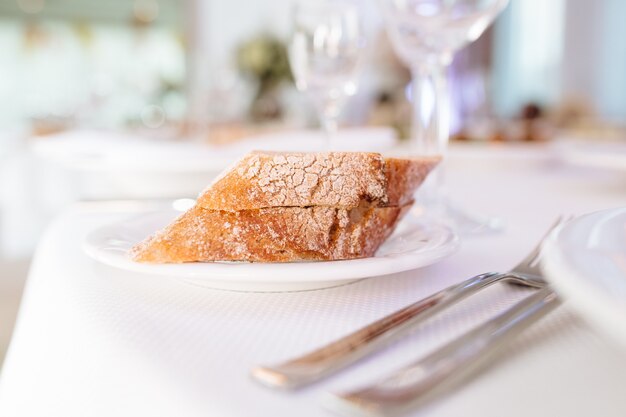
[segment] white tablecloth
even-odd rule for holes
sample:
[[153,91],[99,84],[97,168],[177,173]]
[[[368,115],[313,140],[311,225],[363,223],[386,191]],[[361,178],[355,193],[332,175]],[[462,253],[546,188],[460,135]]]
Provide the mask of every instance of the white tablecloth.
[[[407,338],[330,380],[296,393],[275,392],[255,384],[247,374],[253,364],[277,362],[318,346],[431,293],[480,272],[507,269],[525,255],[559,213],[582,213],[626,204],[626,178],[615,173],[563,167],[553,162],[545,146],[505,148],[452,148],[448,177],[450,195],[469,209],[502,217],[507,226],[504,233],[463,239],[460,251],[438,264],[416,271],[365,280],[338,288],[298,293],[238,293],[194,287],[173,279],[131,274],[96,264],[82,253],[81,240],[92,229],[128,215],[93,205],[73,208],[57,219],[42,239],[32,265],[15,333],[0,380],[0,416],[189,416],[244,417],[260,415],[305,417],[330,415],[319,405],[324,392],[358,386],[411,361],[522,298],[528,290],[504,286],[495,287],[427,323]],[[575,317],[567,303],[511,344],[493,365],[472,382],[415,415],[426,416],[622,416],[626,415],[626,353]]]

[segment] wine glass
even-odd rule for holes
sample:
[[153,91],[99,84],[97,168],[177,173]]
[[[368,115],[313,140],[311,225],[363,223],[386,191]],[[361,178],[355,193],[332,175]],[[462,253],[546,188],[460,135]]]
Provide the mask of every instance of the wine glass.
[[[509,0],[379,0],[385,20],[385,25],[395,51],[400,58],[412,71],[413,128],[411,143],[413,152],[424,155],[438,155],[445,156],[449,138],[449,117],[450,113],[446,71],[454,56],[455,52],[474,41],[480,36],[507,4]],[[434,177],[424,188],[424,204],[428,210],[437,212],[456,227],[459,232],[464,233],[498,229],[500,223],[495,219],[489,219],[473,216],[453,206],[444,198],[442,172],[440,167],[433,173]]]
[[335,1],[329,0],[296,1],[293,11],[294,26],[292,39],[289,48],[289,60],[298,90],[307,92],[311,98],[319,115],[320,121],[328,139],[328,147],[333,149],[333,138],[338,126],[338,118],[347,98],[355,94],[357,90],[357,71],[364,42],[358,2],[346,0]]

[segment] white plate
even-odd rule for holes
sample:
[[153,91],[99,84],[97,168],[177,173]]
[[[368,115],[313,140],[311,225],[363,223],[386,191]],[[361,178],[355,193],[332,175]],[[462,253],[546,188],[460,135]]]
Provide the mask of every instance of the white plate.
[[[76,130],[48,136],[43,139],[33,141],[30,146],[34,153],[44,159],[56,162],[66,167],[83,172],[104,172],[111,173],[122,172],[127,175],[139,173],[207,173],[216,174],[247,153],[254,150],[311,152],[325,150],[327,145],[327,137],[320,130],[293,130],[256,136],[222,145],[218,145],[188,140],[162,140],[144,137],[130,133],[107,131]],[[336,151],[361,151],[384,152],[396,146],[398,142],[392,129],[383,127],[341,129],[337,134]]]
[[550,281],[557,292],[565,299],[570,301],[571,308],[575,309],[593,325],[608,332],[626,345],[626,207],[592,213],[575,219],[554,232],[547,240],[544,246],[544,255],[542,259],[542,267],[546,277]]
[[152,265],[134,262],[127,255],[129,249],[135,244],[171,222],[181,212],[164,210],[131,217],[124,221],[97,229],[88,234],[83,246],[86,253],[98,261],[113,267],[135,272],[181,278],[192,283],[208,287],[244,291],[294,291],[326,288],[343,284],[363,278],[390,274],[422,267],[433,263],[451,254],[458,247],[458,238],[448,227],[437,223],[427,223],[409,214],[402,220],[397,229],[381,247],[374,257],[351,260],[320,262],[276,263],[220,262]]
[[566,138],[556,141],[554,147],[557,158],[571,165],[619,171],[626,172],[626,140],[596,140]]
[[[72,130],[32,141],[29,145],[34,154],[47,163],[60,168],[72,175],[66,179],[72,181],[72,189],[80,200],[155,199],[193,197],[233,162],[252,150],[266,150],[317,151],[324,150],[328,140],[320,131],[298,130],[263,135],[219,145],[189,140],[168,140],[146,137],[130,132],[87,130]],[[342,129],[338,134],[336,150],[381,152],[389,150],[398,143],[393,129],[380,127]]]

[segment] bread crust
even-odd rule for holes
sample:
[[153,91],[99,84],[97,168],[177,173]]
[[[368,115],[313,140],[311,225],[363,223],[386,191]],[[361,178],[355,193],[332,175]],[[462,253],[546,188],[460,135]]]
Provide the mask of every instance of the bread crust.
[[258,209],[272,207],[294,207],[325,206],[337,208],[352,208],[366,204],[379,207],[401,206],[412,200],[414,192],[433,168],[440,161],[440,157],[425,157],[405,159],[384,158],[379,153],[350,152],[304,153],[290,152],[253,152],[242,158],[228,171],[211,184],[198,198],[198,206],[212,210],[233,211]]
[[331,152],[326,153],[252,152],[237,162],[201,194],[195,206],[164,229],[132,248],[130,255],[135,261],[151,263],[177,263],[205,261],[295,262],[293,261],[351,259],[372,256],[394,229],[398,221],[411,206],[414,192],[439,161],[439,157],[412,158],[408,159],[384,158],[378,153]]
[[281,207],[252,210],[229,211],[209,210],[197,205],[179,217],[163,230],[134,247],[130,254],[134,261],[152,263],[178,263],[204,261],[288,262],[306,260],[333,260],[358,258],[372,256],[383,242],[393,231],[398,221],[410,207],[411,203],[399,207],[358,207],[350,209],[327,207]]

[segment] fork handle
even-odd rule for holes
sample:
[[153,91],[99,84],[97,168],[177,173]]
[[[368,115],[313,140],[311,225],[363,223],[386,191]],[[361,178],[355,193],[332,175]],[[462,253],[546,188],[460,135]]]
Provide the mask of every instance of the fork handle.
[[515,337],[532,324],[554,309],[560,302],[556,295],[551,289],[546,287],[518,303],[503,313],[418,361],[394,373],[374,385],[351,392],[336,395],[335,409],[346,411],[358,411],[367,415],[393,415],[419,405],[450,389],[484,365],[485,361],[506,342]]
[[492,272],[475,276],[459,284],[451,286],[372,323],[340,339],[298,358],[273,366],[262,366],[254,368],[251,373],[253,378],[265,385],[277,388],[296,388],[317,381],[353,363],[379,348],[391,342],[400,338],[410,330],[438,312],[479,291],[484,288],[510,275]]

